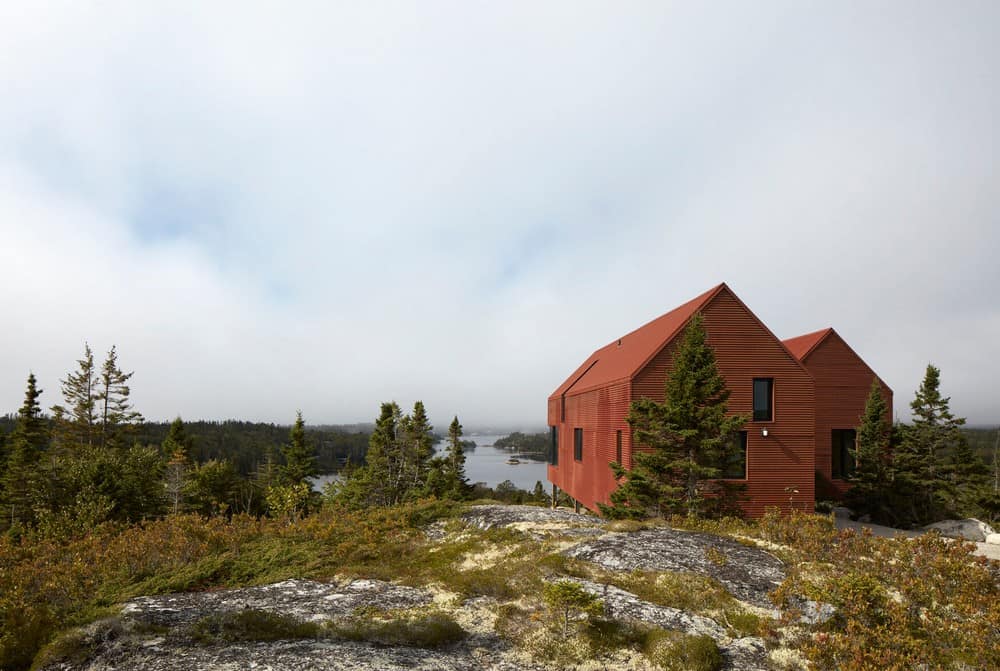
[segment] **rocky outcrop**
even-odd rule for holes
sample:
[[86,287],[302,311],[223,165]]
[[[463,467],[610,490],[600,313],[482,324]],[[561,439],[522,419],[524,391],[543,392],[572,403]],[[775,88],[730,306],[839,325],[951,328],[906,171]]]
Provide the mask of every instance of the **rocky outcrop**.
[[[543,659],[530,659],[495,631],[499,602],[486,596],[464,600],[433,586],[415,587],[374,580],[345,580],[329,583],[306,580],[288,580],[267,586],[136,598],[125,604],[118,618],[83,629],[79,649],[88,651],[85,657],[50,662],[45,671],[104,671],[114,669],[145,671],[225,671],[252,668],[274,671],[311,670],[433,669],[437,671],[502,671],[547,669]],[[482,529],[508,527],[542,540],[554,539],[567,556],[596,564],[610,571],[690,571],[715,578],[739,600],[768,608],[767,593],[783,579],[782,563],[767,552],[725,538],[664,528],[653,528],[629,533],[609,532],[607,522],[596,517],[538,507],[489,505],[474,507],[463,515],[466,524]],[[275,614],[308,623],[341,622],[367,610],[386,612],[445,612],[464,632],[465,636],[434,649],[352,640],[336,634],[275,641],[198,641],[191,633],[206,617],[253,612]],[[767,653],[761,638],[733,638],[729,630],[711,618],[648,602],[611,584],[573,578],[603,600],[605,615],[614,619],[632,621],[715,639],[730,669],[766,669]],[[446,524],[428,531],[432,542],[448,542]]]
[[469,524],[485,530],[497,527],[517,528],[539,539],[557,533],[562,536],[579,537],[597,537],[605,533],[607,523],[600,518],[563,509],[552,509],[535,506],[517,505],[483,505],[473,507],[463,515],[463,519]]
[[289,616],[305,621],[322,621],[350,614],[360,607],[375,605],[384,610],[413,608],[428,605],[433,599],[433,595],[425,590],[373,580],[355,580],[342,584],[328,584],[307,580],[288,580],[265,586],[207,592],[194,592],[133,599],[124,606],[121,614],[130,620],[154,627],[174,627],[192,623],[209,613],[216,614],[252,609],[266,611]]
[[968,518],[961,520],[944,520],[925,526],[924,529],[930,531],[937,531],[946,537],[977,542],[986,542],[987,537],[995,532],[988,524],[973,518]]
[[652,570],[659,571],[689,571],[717,579],[734,597],[760,607],[772,608],[768,595],[785,578],[782,562],[772,555],[760,549],[743,545],[730,539],[703,533],[680,531],[668,528],[654,528],[631,533],[609,533],[595,540],[582,543],[567,551],[568,556],[592,562],[612,571]]
[[728,635],[726,630],[712,619],[673,608],[660,606],[641,600],[635,595],[614,586],[583,580],[577,580],[587,591],[600,597],[604,604],[605,614],[615,619],[630,619],[670,630],[681,631],[690,635],[707,635],[714,639],[720,648],[729,668],[744,671],[766,670],[766,651],[763,640],[757,637],[733,638]]

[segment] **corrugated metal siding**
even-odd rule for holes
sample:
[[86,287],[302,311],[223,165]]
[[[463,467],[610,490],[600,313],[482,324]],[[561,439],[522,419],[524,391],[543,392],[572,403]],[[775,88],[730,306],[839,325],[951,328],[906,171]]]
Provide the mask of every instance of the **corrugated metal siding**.
[[[812,509],[814,498],[815,442],[814,383],[811,375],[725,286],[702,310],[709,341],[716,352],[718,366],[731,391],[730,412],[750,414],[752,407],[752,381],[754,377],[774,377],[774,421],[748,423],[747,494],[750,500],[744,507],[749,516],[759,516],[769,507]],[[616,458],[616,431],[621,429],[624,467],[632,467],[633,444],[630,429],[625,420],[631,400],[645,396],[662,402],[666,376],[675,346],[670,342],[630,380],[620,381],[566,396],[566,420],[559,423],[559,466],[549,468],[549,479],[585,506],[595,510],[597,502],[607,502],[616,485],[608,464]],[[573,460],[573,428],[584,428],[584,460],[580,462]],[[768,438],[761,437],[761,427],[769,430]],[[550,398],[550,424],[554,409]]]
[[[549,480],[589,509],[597,510],[597,502],[608,502],[608,496],[616,485],[609,465],[615,458],[616,446],[615,431],[621,429],[627,433],[628,428],[624,421],[629,405],[629,391],[627,382],[621,382],[577,394],[566,394],[566,420],[559,423],[559,465],[548,469]],[[576,428],[583,428],[583,461],[575,461],[573,451],[573,433]],[[629,443],[627,435],[623,434],[623,452]]]
[[[842,496],[849,486],[844,480],[832,480],[831,438],[833,429],[858,428],[872,382],[877,376],[834,331],[808,355],[804,362],[816,381],[816,469],[820,476],[830,483],[834,491]],[[887,421],[892,421],[892,390],[879,381],[888,405]]]
[[[747,494],[750,499],[743,507],[749,516],[760,516],[770,505],[788,509],[790,496],[797,507],[812,509],[814,498],[814,384],[812,378],[771,333],[726,289],[719,293],[702,311],[709,344],[715,349],[718,368],[731,392],[729,407],[732,414],[750,414],[752,410],[752,380],[756,377],[774,377],[774,420],[770,422],[750,422],[744,427],[748,431]],[[663,401],[666,375],[672,363],[673,346],[668,346],[653,358],[633,381],[632,394],[634,398],[648,397],[658,401]],[[766,439],[761,436],[761,429],[766,427],[770,433]],[[788,487],[799,490],[794,495],[784,490]]]

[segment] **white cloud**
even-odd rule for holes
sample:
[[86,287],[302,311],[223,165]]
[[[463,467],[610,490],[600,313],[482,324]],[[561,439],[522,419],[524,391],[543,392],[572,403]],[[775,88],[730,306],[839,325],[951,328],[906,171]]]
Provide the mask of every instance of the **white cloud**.
[[896,406],[904,410],[928,359],[938,364],[957,411],[975,421],[997,421],[995,385],[982,362],[998,357],[998,222],[996,51],[990,29],[998,17],[993,5],[950,7],[916,3],[802,8],[797,3],[743,6],[571,3],[475,5],[442,2],[357,5],[243,3],[106,5],[9,3],[0,8],[0,295],[12,325],[0,333],[0,409],[18,406],[29,367],[40,376],[49,405],[87,338],[98,351],[117,343],[140,409],[153,418],[239,417],[289,422],[296,407],[314,422],[370,420],[382,400],[424,400],[439,423],[457,412],[465,423],[543,423],[546,396],[591,350],[725,279],[780,337],[833,324],[896,390]]

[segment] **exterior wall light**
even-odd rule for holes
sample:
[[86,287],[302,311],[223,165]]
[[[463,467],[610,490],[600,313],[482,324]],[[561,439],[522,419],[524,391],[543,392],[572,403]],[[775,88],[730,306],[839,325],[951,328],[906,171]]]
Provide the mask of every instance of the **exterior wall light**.
[[762,437],[766,438],[768,435],[768,429],[764,428],[761,433]]

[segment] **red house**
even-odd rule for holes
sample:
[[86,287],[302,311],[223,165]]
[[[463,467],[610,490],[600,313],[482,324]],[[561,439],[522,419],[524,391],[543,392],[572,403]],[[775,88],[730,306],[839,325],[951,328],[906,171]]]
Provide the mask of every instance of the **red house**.
[[[596,511],[598,502],[606,503],[617,485],[608,464],[614,460],[631,469],[634,446],[626,417],[631,401],[644,397],[663,401],[664,385],[680,335],[691,318],[700,313],[720,371],[730,390],[729,409],[731,413],[752,416],[741,432],[742,466],[727,474],[728,478],[746,483],[747,502],[743,506],[749,516],[760,516],[768,506],[813,510],[817,472],[834,478],[829,439],[818,441],[819,432],[856,428],[873,374],[852,351],[853,359],[837,358],[839,337],[816,337],[810,348],[791,340],[796,352],[778,339],[724,283],[712,289],[594,352],[548,399],[548,421],[552,437],[547,479],[583,506]],[[855,388],[867,373],[864,396],[857,397]],[[839,381],[852,390],[843,400],[837,392]],[[855,420],[844,423],[851,412]]]
[[831,327],[827,329],[785,340],[784,344],[811,373],[815,383],[815,423],[817,498],[829,500],[841,498],[849,485],[844,478],[853,468],[853,461],[849,451],[854,444],[860,414],[865,405],[873,379],[877,380],[887,404],[889,414],[886,420],[891,421],[892,391]]

